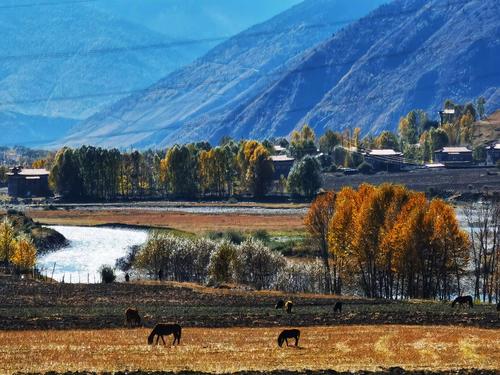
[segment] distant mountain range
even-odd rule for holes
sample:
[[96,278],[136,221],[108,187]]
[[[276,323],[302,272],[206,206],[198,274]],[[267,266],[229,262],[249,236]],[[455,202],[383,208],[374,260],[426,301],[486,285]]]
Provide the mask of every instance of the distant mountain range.
[[205,55],[183,68],[172,73],[143,92],[131,95],[91,117],[77,126],[72,133],[59,144],[75,145],[85,143],[122,147],[159,147],[178,142],[205,139],[216,141],[225,133],[232,134],[223,119],[236,108],[258,96],[294,65],[294,61],[314,46],[330,37],[341,28],[365,15],[386,0],[307,0],[261,24],[254,26],[217,46]]
[[258,23],[266,21],[275,15],[302,1],[303,0],[139,0],[106,0],[88,2],[86,6],[115,15],[120,18],[145,26],[149,29],[171,37],[183,40],[190,39],[218,39],[212,43],[205,41],[199,44],[201,48],[206,48],[205,52],[220,42],[219,37],[232,36]]

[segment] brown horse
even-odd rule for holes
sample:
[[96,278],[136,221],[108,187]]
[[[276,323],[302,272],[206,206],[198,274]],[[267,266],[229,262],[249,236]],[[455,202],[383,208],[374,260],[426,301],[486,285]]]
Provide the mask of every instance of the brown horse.
[[149,345],[153,344],[154,337],[157,336],[156,345],[158,345],[160,337],[162,340],[164,345],[166,345],[164,338],[165,334],[167,336],[172,335],[174,336],[173,345],[177,342],[177,344],[180,344],[181,334],[182,329],[180,325],[176,324],[158,323],[153,329],[148,338],[148,343]]
[[278,343],[279,347],[282,347],[284,341],[285,343],[286,341],[287,346],[289,346],[288,341],[288,339],[295,339],[295,346],[298,346],[298,344],[300,336],[300,330],[296,329],[291,329],[287,330],[283,330],[278,337]]
[[469,308],[473,308],[473,300],[472,296],[468,295],[469,296],[460,296],[456,297],[454,301],[452,303],[452,309],[457,304],[461,305],[459,306],[467,305],[468,303]]
[[334,308],[334,312],[337,312],[341,313],[342,311],[342,302],[339,301],[335,303]]
[[141,318],[137,309],[132,308],[128,308],[125,312],[125,323],[129,328],[134,326],[138,327],[141,326]]

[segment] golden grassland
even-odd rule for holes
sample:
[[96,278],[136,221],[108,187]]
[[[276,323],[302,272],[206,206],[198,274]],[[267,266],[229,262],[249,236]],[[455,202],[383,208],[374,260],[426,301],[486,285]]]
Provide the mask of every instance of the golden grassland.
[[186,232],[199,233],[209,231],[221,231],[231,229],[235,230],[248,231],[263,229],[273,232],[279,231],[284,232],[304,231],[303,215],[261,215],[239,214],[208,214],[139,210],[133,210],[70,210],[66,211],[62,210],[32,210],[27,213],[35,220],[46,225],[74,225],[89,226],[111,224],[121,224],[173,229]]
[[172,337],[168,337],[167,346],[147,346],[146,341],[149,329],[132,329],[53,331],[0,331],[0,373],[39,371],[56,371],[81,370],[98,371],[141,370],[145,371],[164,370],[178,371],[183,370],[203,371],[216,373],[249,370],[265,371],[274,369],[303,370],[333,369],[338,370],[374,370],[396,366],[408,369],[449,370],[463,368],[472,369],[500,369],[500,330],[457,327],[425,326],[340,326],[336,327],[311,327],[301,328],[302,335],[299,347],[279,348],[276,343],[276,338],[282,328],[184,328],[181,346],[171,347]]

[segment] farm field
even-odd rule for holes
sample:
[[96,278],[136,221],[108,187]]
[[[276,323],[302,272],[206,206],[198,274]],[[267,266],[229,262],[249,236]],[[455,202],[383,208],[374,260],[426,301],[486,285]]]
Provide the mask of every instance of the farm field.
[[[452,309],[449,303],[432,301],[396,301],[306,294],[296,294],[265,291],[260,292],[236,288],[230,289],[214,289],[193,284],[165,282],[150,282],[102,284],[48,284],[36,282],[11,282],[0,279],[0,330],[11,329],[76,329],[123,328],[123,314],[126,307],[135,306],[146,317],[144,324],[148,327],[159,321],[175,321],[187,327],[254,327],[336,325],[370,325],[393,324],[432,325],[458,325],[496,329],[500,329],[500,320],[494,305],[480,304],[471,309]],[[279,298],[293,299],[294,311],[290,315],[273,307]],[[333,306],[338,299],[345,303],[341,314],[333,313]]]
[[500,369],[500,333],[496,330],[457,327],[373,326],[355,326],[302,328],[299,347],[277,347],[276,338],[282,327],[264,328],[214,328],[210,329],[184,328],[180,346],[170,347],[172,337],[167,337],[167,346],[147,346],[146,341],[149,329],[123,329],[55,331],[0,331],[0,373],[22,372],[69,371],[84,370],[96,372],[134,370],[151,371],[162,370],[175,371],[188,370],[214,373],[244,371],[299,370],[318,370],[329,369],[341,371],[376,370],[392,367],[399,367],[409,370]]
[[277,232],[304,231],[303,216],[294,214],[286,215],[233,214],[206,214],[179,212],[170,212],[138,209],[130,210],[115,210],[111,209],[93,210],[74,210],[31,210],[27,212],[34,220],[47,225],[79,225],[88,226],[117,224],[126,225],[173,229],[186,232],[199,233],[210,231],[236,230],[247,231],[262,229]]

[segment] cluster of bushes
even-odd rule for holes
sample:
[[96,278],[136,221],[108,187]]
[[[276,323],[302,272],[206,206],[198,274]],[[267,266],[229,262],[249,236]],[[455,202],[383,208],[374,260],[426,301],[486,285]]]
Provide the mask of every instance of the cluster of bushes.
[[260,241],[250,237],[237,244],[230,241],[226,238],[217,241],[209,238],[198,238],[194,239],[182,238],[159,232],[152,232],[146,244],[136,253],[132,268],[144,273],[152,278],[156,278],[160,273],[165,280],[184,282],[195,282],[213,285],[233,282],[250,286],[256,289],[276,289],[292,292],[325,292],[325,275],[321,264],[316,262],[300,263],[288,260],[281,254],[268,248]]

